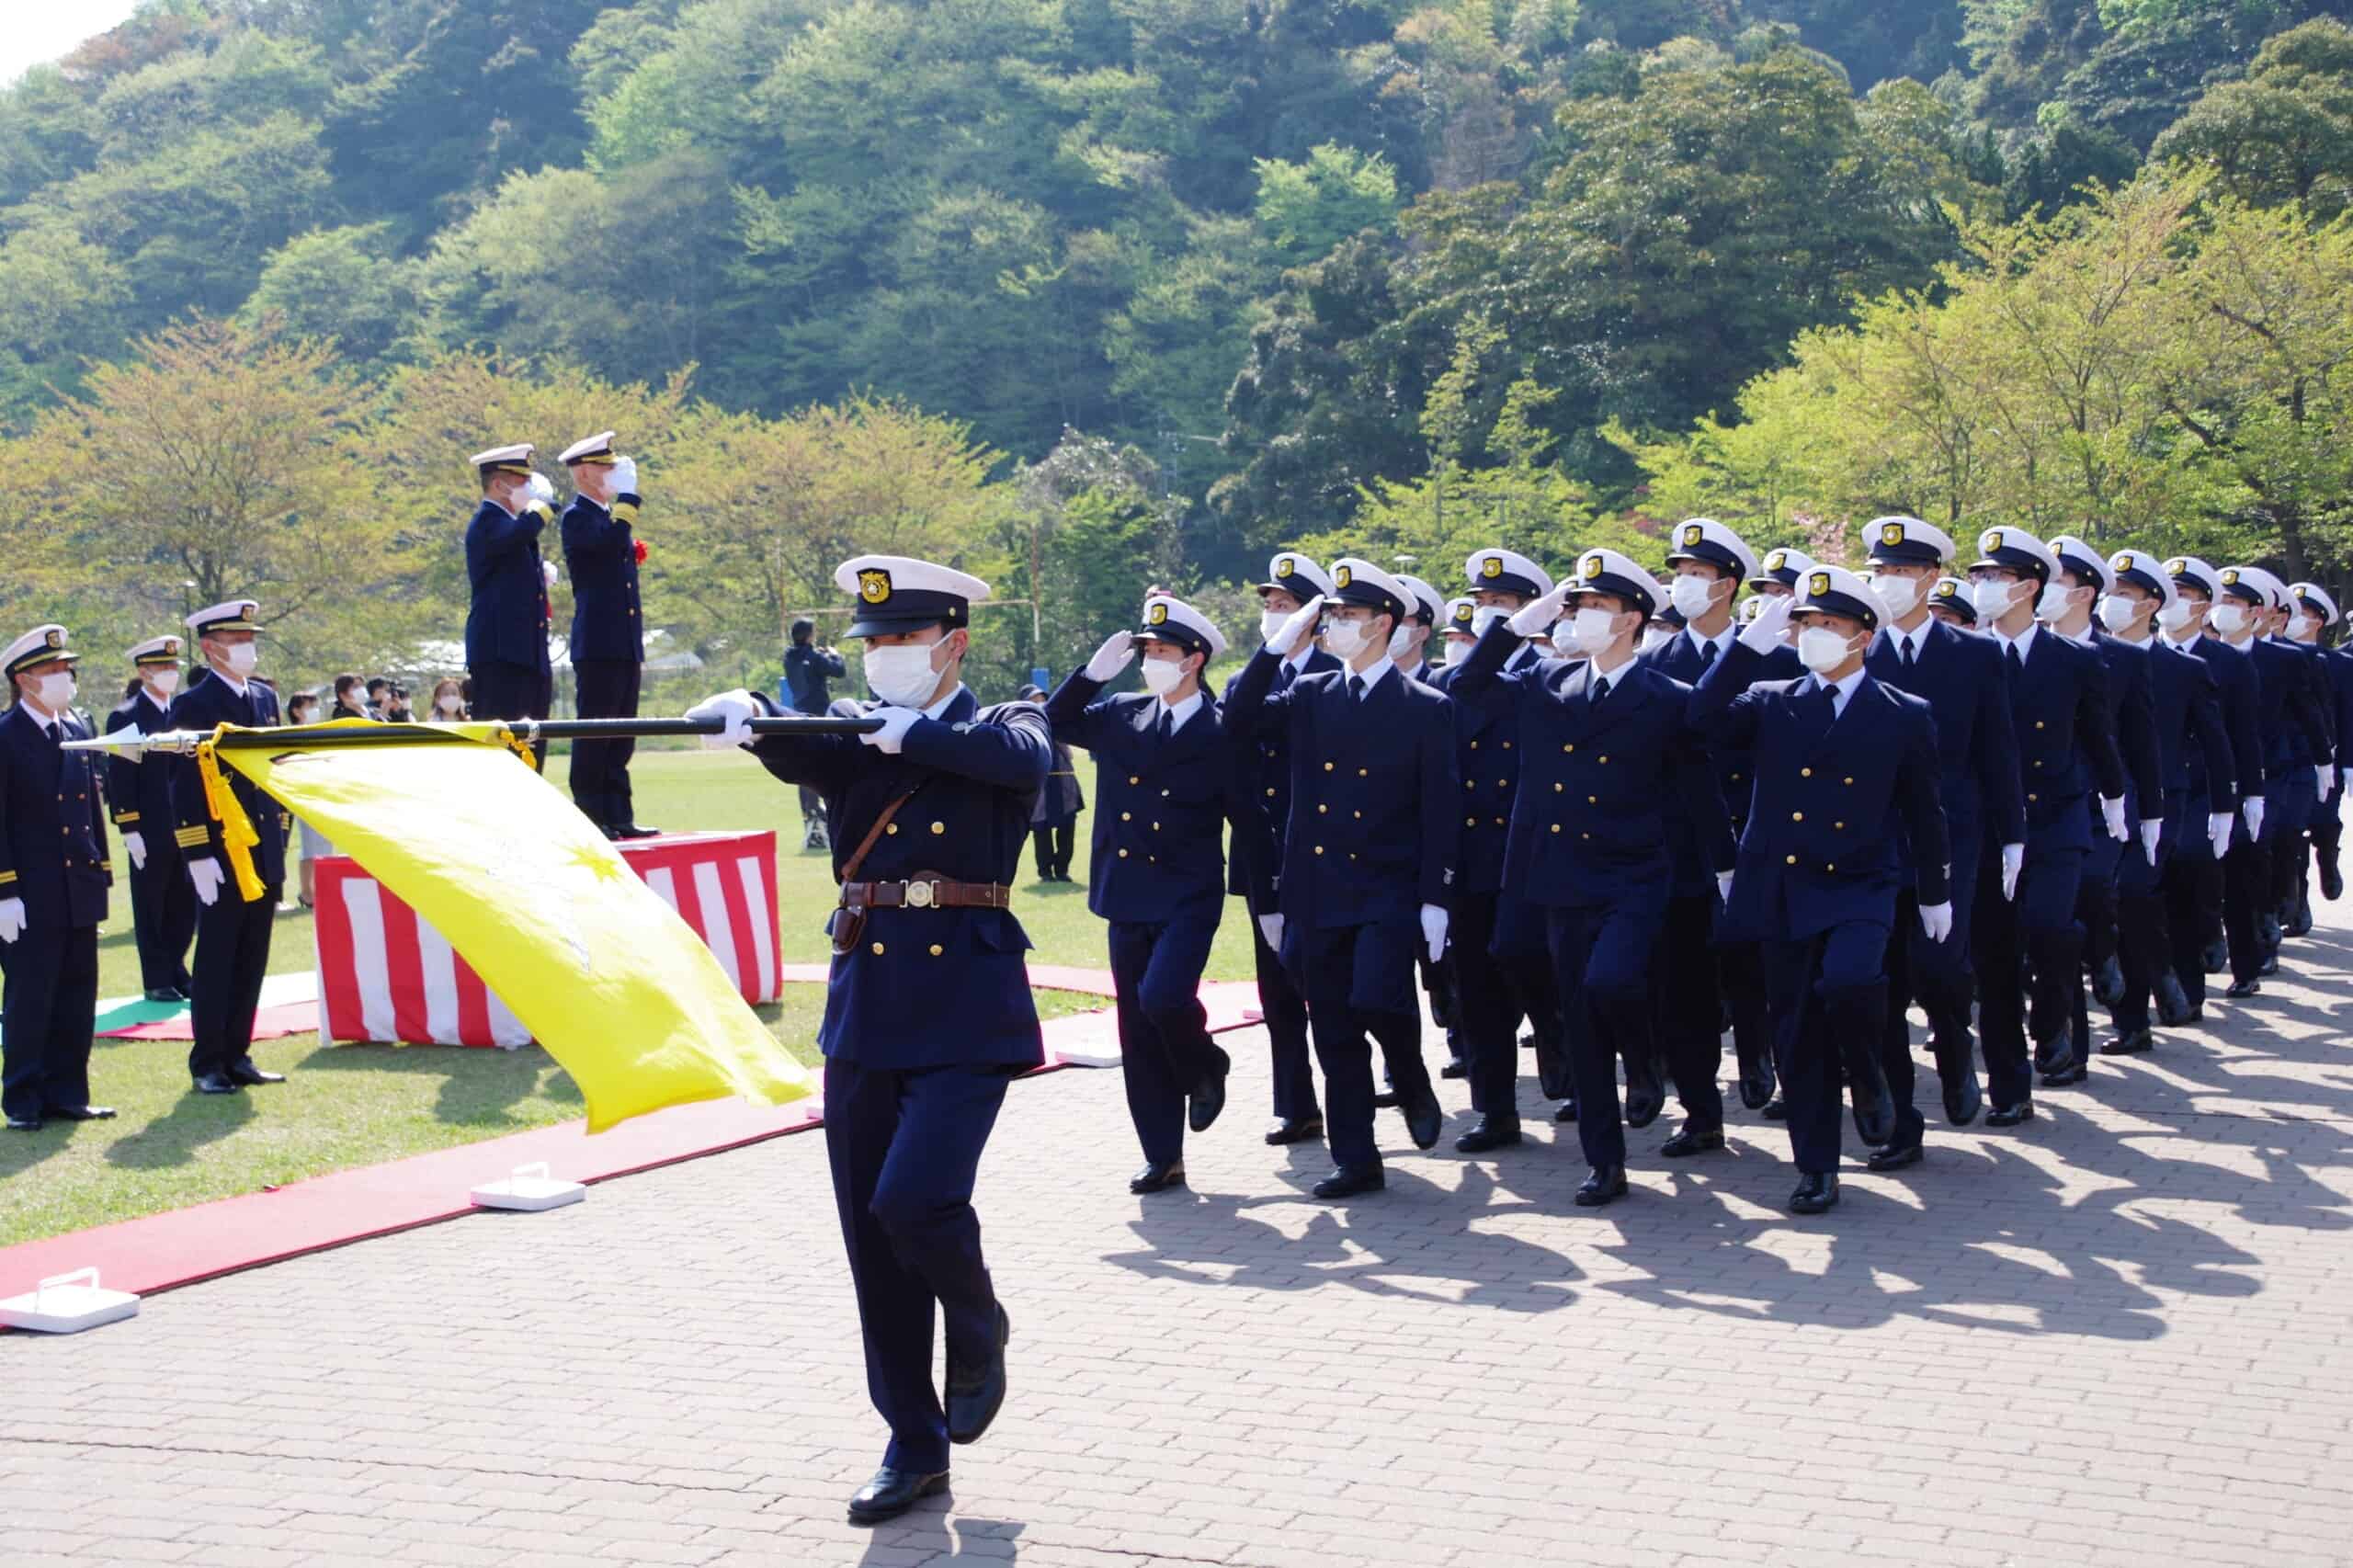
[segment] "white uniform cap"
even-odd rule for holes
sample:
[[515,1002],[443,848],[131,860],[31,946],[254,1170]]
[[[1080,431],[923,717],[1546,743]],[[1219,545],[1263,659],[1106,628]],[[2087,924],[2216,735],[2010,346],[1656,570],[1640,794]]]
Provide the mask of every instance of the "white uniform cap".
[[1365,606],[1404,620],[1415,597],[1395,576],[1367,560],[1345,556],[1333,564],[1331,597],[1340,603]]
[[242,631],[259,631],[261,628],[255,619],[258,608],[257,600],[239,599],[221,603],[197,611],[187,618],[185,623],[191,632],[199,637],[214,632]]
[[142,642],[130,650],[127,656],[136,665],[176,665],[184,649],[184,640],[177,635],[166,634]]
[[1926,564],[1942,568],[1952,560],[1956,550],[1952,539],[1942,530],[1920,519],[1902,515],[1878,517],[1864,528],[1868,561],[1873,564]]
[[1415,602],[1408,607],[1409,614],[1418,614],[1435,624],[1441,613],[1443,603],[1442,597],[1430,584],[1410,574],[1396,574],[1396,580],[1408,590]]
[[1227,643],[1213,623],[1198,610],[1173,597],[1156,594],[1146,600],[1143,610],[1143,624],[1135,634],[1138,639],[1167,642],[1188,652],[1205,652],[1211,660],[1224,653]]
[[1749,580],[1749,586],[1757,586],[1768,582],[1795,589],[1803,574],[1812,570],[1815,564],[1810,556],[1795,549],[1784,547],[1769,551],[1763,559],[1758,573]]
[[2251,588],[2262,597],[2265,608],[2277,609],[2286,607],[2289,599],[2286,585],[2273,574],[2264,568],[2249,565],[2226,567],[2221,574],[2221,581],[2225,589],[2236,588],[2243,592]]
[[581,462],[610,463],[613,460],[612,444],[615,431],[608,430],[575,442],[562,452],[559,460],[567,467]]
[[2096,580],[2100,592],[2106,594],[2114,591],[2115,582],[2113,572],[2106,559],[2078,537],[2062,534],[2048,540],[2046,545],[2063,571],[2089,572]]
[[1650,573],[1623,553],[1606,549],[1594,549],[1581,552],[1576,562],[1577,576],[1573,593],[1599,592],[1625,598],[1647,619],[1655,614],[1662,597],[1656,582]]
[[1683,560],[1697,561],[1731,571],[1735,581],[1746,581],[1758,575],[1758,562],[1753,551],[1733,529],[1711,518],[1699,517],[1687,520],[1671,530],[1674,547],[1665,558],[1669,567]]
[[2339,618],[2339,612],[2332,598],[2319,585],[2309,582],[2299,582],[2290,585],[2289,591],[2296,605],[2316,616],[2324,628],[2334,624]]
[[1995,566],[2038,571],[2046,585],[2059,574],[2059,563],[2047,545],[2027,529],[2005,525],[1984,530],[1978,540],[1981,558],[1971,567]]
[[503,472],[527,474],[531,472],[530,462],[536,449],[535,444],[527,442],[494,448],[476,454],[468,460],[480,473]]
[[2178,590],[2171,572],[2154,556],[2134,549],[2119,551],[2108,563],[2117,581],[2129,580],[2158,597],[2160,609],[2171,607],[2178,598]]
[[1303,604],[1307,599],[1320,595],[1328,597],[1334,594],[1334,580],[1313,558],[1296,551],[1284,551],[1273,556],[1268,564],[1268,579],[1256,585],[1260,594],[1277,590],[1290,593]]
[[62,624],[49,623],[35,628],[16,639],[0,657],[0,671],[11,676],[22,669],[51,661],[76,661],[80,656],[66,646],[67,631]]
[[874,554],[855,557],[837,567],[833,578],[838,587],[858,597],[859,603],[846,636],[858,637],[911,631],[931,624],[944,624],[952,630],[969,625],[969,605],[991,597],[990,586],[979,578],[949,567],[908,557]]
[[1531,599],[1549,594],[1555,585],[1552,576],[1529,558],[1506,549],[1494,548],[1473,551],[1466,560],[1464,570],[1466,581],[1474,590],[1515,593]]
[[1449,600],[1444,607],[1438,629],[1443,632],[1466,636],[1475,636],[1473,623],[1477,607],[1475,600],[1468,597],[1461,597]]

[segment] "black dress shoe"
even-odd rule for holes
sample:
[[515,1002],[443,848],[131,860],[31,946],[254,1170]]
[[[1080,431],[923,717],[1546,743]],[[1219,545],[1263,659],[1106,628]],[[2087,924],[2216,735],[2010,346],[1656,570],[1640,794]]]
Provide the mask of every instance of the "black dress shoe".
[[172,987],[158,987],[146,990],[143,994],[145,1001],[161,1004],[175,1004],[186,999],[180,991]]
[[92,1105],[85,1105],[77,1107],[51,1108],[44,1114],[47,1119],[73,1121],[82,1121],[114,1119],[117,1115],[115,1108]]
[[2344,881],[2338,865],[2333,858],[2321,861],[2318,868],[2319,879],[2324,899],[2333,902],[2342,897],[2344,890]]
[[2208,944],[2202,950],[2201,957],[2202,967],[2208,975],[2221,974],[2228,970],[2228,949],[2226,941]]
[[1375,1095],[1372,1103],[1374,1108],[1397,1108],[1400,1104],[1399,1096],[1393,1086],[1386,1086]]
[[886,1467],[879,1469],[873,1477],[854,1494],[847,1506],[847,1521],[853,1524],[875,1524],[902,1515],[922,1498],[945,1491],[949,1478],[947,1471],[928,1474]]
[[2101,1045],[2100,1053],[2107,1056],[2122,1056],[2142,1053],[2153,1050],[2154,1043],[2153,1032],[2146,1028],[2123,1034]]
[[1221,1072],[1205,1078],[1188,1099],[1188,1124],[1192,1131],[1198,1133],[1209,1131],[1222,1111],[1225,1103],[1226,1074]]
[[1409,1135],[1417,1149],[1427,1150],[1435,1146],[1443,1131],[1444,1112],[1434,1092],[1425,1087],[1415,1102],[1403,1108]]
[[620,840],[639,840],[659,835],[661,830],[644,827],[631,822],[614,824],[610,831],[613,837]]
[[2086,1061],[2079,1058],[2071,1062],[2067,1066],[2058,1072],[2043,1075],[2040,1080],[2041,1085],[2045,1087],[2067,1086],[2086,1081],[2088,1074],[2088,1065]]
[[2276,912],[2265,912],[2257,915],[2257,940],[2259,948],[2268,953],[2274,951],[2278,947],[2281,935],[2280,921]]
[[1502,1147],[1520,1144],[1524,1138],[1518,1119],[1482,1116],[1472,1128],[1457,1138],[1453,1146],[1458,1153],[1475,1154]]
[[2283,936],[2300,937],[2309,935],[2314,926],[2308,894],[2301,892],[2292,912],[2282,923]]
[[255,1085],[285,1082],[285,1075],[262,1070],[247,1057],[233,1064],[227,1071],[227,1076],[238,1085]]
[[597,831],[610,842],[620,842],[623,838],[623,835],[617,826],[610,824],[597,824]]
[[1949,1126],[1964,1126],[1975,1121],[1983,1108],[1983,1091],[1972,1062],[1956,1066],[1949,1073],[1940,1073],[1943,1107]]
[[1721,1128],[1699,1128],[1688,1123],[1668,1138],[1659,1150],[1662,1155],[1672,1158],[1685,1157],[1705,1152],[1722,1150],[1725,1138]]
[[1572,1065],[1566,1050],[1556,1042],[1537,1037],[1533,1043],[1540,1090],[1545,1098],[1556,1100],[1574,1100],[1575,1092]]
[[1756,1113],[1768,1121],[1786,1121],[1790,1119],[1790,1102],[1776,1095],[1765,1103],[1765,1108]]
[[2263,962],[2256,968],[2255,972],[2268,979],[2279,972],[2279,950],[2276,948],[2263,955]]
[[2029,1097],[2009,1106],[1995,1106],[1986,1114],[1985,1122],[1988,1127],[2006,1127],[2016,1125],[2034,1119],[2035,1108]]
[[2158,1020],[2168,1027],[2179,1027],[2192,1017],[2193,1007],[2177,974],[2171,969],[2160,971],[2154,989]]
[[1847,1085],[1853,1119],[1859,1141],[1870,1146],[1884,1145],[1893,1137],[1896,1118],[1892,1096],[1882,1072],[1875,1072],[1869,1078],[1858,1075]]
[[2098,969],[2093,979],[2092,994],[2103,1006],[2113,1007],[2122,997],[2125,984],[2120,960],[2111,954]]
[[1463,1057],[1456,1056],[1449,1059],[1441,1070],[1441,1077],[1451,1080],[1460,1080],[1467,1077],[1470,1064]]
[[1654,1122],[1664,1108],[1665,1088],[1658,1061],[1653,1056],[1626,1062],[1627,1090],[1624,1104],[1624,1119],[1627,1126],[1639,1131]]
[[1875,1172],[1891,1171],[1919,1164],[1924,1156],[1924,1147],[1918,1140],[1900,1144],[1894,1144],[1871,1153],[1866,1163],[1869,1169]]
[[1628,1185],[1625,1168],[1621,1164],[1591,1167],[1588,1176],[1574,1192],[1574,1206],[1588,1208],[1603,1206],[1628,1193]]
[[1577,1101],[1573,1097],[1565,1099],[1556,1107],[1552,1119],[1557,1123],[1570,1123],[1577,1120],[1579,1113]]
[[1338,1199],[1383,1189],[1386,1181],[1383,1168],[1378,1164],[1336,1168],[1312,1187],[1312,1194],[1319,1199]]
[[1279,1146],[1320,1139],[1325,1130],[1321,1115],[1292,1119],[1278,1119],[1267,1128],[1263,1141],[1269,1145]]
[[2250,978],[2245,980],[2235,980],[2226,989],[2224,994],[2226,997],[2236,999],[2250,997],[2260,994],[2262,988],[2258,980]]
[[1009,1317],[1000,1301],[995,1306],[995,1332],[992,1353],[977,1367],[962,1368],[951,1354],[948,1362],[946,1414],[949,1442],[961,1445],[974,1443],[984,1434],[1001,1409],[1006,1392],[1006,1347],[1009,1341]]
[[1775,1078],[1770,1060],[1761,1057],[1757,1062],[1741,1063],[1737,1083],[1740,1097],[1745,1108],[1752,1111],[1761,1110],[1772,1098]]
[[2059,1031],[2051,1040],[2038,1043],[2034,1057],[2034,1067],[2037,1072],[2047,1074],[2063,1070],[2073,1059],[2075,1054],[2071,1026]]
[[196,1076],[192,1082],[195,1092],[210,1095],[222,1095],[240,1092],[241,1085],[224,1073],[215,1072]]
[[1824,1212],[1836,1205],[1839,1199],[1838,1178],[1835,1173],[1805,1173],[1792,1195],[1790,1205],[1790,1211],[1800,1214],[1814,1214]]
[[1147,1194],[1186,1185],[1186,1173],[1181,1161],[1164,1165],[1146,1163],[1131,1178],[1128,1185],[1131,1194]]
[[9,1131],[28,1132],[40,1131],[43,1124],[40,1118],[28,1118],[11,1115],[6,1118],[6,1126]]

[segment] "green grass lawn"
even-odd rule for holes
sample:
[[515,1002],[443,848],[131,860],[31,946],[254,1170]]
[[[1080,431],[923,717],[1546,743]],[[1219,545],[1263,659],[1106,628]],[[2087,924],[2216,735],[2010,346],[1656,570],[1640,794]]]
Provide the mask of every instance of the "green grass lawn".
[[[257,1043],[256,1060],[289,1082],[227,1097],[189,1093],[183,1041],[99,1040],[92,1057],[93,1096],[120,1111],[115,1121],[52,1125],[35,1134],[0,1134],[0,1245],[574,1119],[583,1110],[572,1079],[536,1046],[514,1051],[439,1047],[320,1046],[313,1036]],[[796,794],[738,752],[642,752],[632,767],[640,821],[665,829],[773,827],[779,833],[781,955],[786,962],[824,962],[827,950],[822,925],[835,899],[827,854],[801,851]],[[1084,817],[1074,885],[1036,883],[1025,855],[1014,908],[1035,943],[1034,961],[1104,969],[1103,924],[1086,911]],[[101,939],[101,997],[136,995],[140,987],[127,888],[118,884]],[[810,1062],[824,995],[816,985],[791,985],[782,1005],[760,1009],[781,1040]],[[1252,957],[1241,903],[1232,900],[1209,967],[1211,978],[1247,979]],[[278,916],[272,947],[272,972],[313,968],[312,919],[300,914]],[[1051,1017],[1103,1006],[1092,996],[1040,991],[1040,1013]],[[550,777],[561,787],[566,765],[559,755]]]

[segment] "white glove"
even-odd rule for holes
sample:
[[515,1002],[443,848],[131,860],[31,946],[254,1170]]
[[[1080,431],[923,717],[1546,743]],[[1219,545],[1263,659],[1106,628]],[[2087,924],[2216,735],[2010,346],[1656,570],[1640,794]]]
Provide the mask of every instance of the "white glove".
[[2316,765],[2315,771],[2316,789],[2320,797],[2325,799],[2331,792],[2332,778],[2334,770],[2326,765]]
[[1120,673],[1133,658],[1133,634],[1123,629],[1104,640],[1083,670],[1086,678],[1099,685],[1108,681]]
[[2022,869],[2025,846],[2022,842],[2003,845],[2000,849],[2002,894],[2006,902],[2014,901],[2018,883]]
[[2130,837],[2125,812],[2125,802],[2122,797],[2100,797],[2100,803],[2107,830],[2110,837],[2120,842],[2127,842]]
[[1794,600],[1794,596],[1774,596],[1766,598],[1754,619],[1740,633],[1741,644],[1759,653],[1769,653],[1780,645],[1782,633],[1788,623]]
[[706,750],[746,744],[753,738],[747,722],[759,713],[759,707],[747,691],[739,689],[708,697],[688,710],[684,717],[692,721],[720,720],[722,727],[717,734],[702,737]]
[[2340,788],[2347,790],[2353,790],[2353,767],[2348,767],[2340,770],[2339,777]]
[[2140,836],[2145,858],[2152,867],[2156,866],[2163,826],[2162,821],[2144,821],[2139,824]]
[[551,506],[555,498],[555,492],[551,483],[544,474],[535,472],[530,474],[527,483],[526,492],[530,503],[541,506]]
[[1560,619],[1572,583],[1565,582],[1557,585],[1550,592],[1512,614],[1506,623],[1514,633],[1526,640],[1545,632]]
[[2265,801],[2263,796],[2246,796],[2242,802],[2242,809],[2251,839],[2260,839],[2265,813]]
[[1421,928],[1430,961],[1436,963],[1443,957],[1449,915],[1443,907],[1424,903],[1419,912]]
[[1721,902],[1728,905],[1730,894],[1733,884],[1734,873],[1730,870],[1715,873]]
[[887,755],[897,755],[901,752],[905,735],[914,723],[923,717],[919,710],[899,707],[884,707],[871,711],[866,716],[882,719],[884,727],[878,731],[860,733],[858,738],[863,744],[874,746]]
[[0,902],[0,942],[14,944],[27,927],[27,906],[21,898],[9,898]]
[[188,865],[188,871],[200,903],[209,907],[216,903],[224,880],[223,869],[218,860],[208,857],[190,860]]
[[1948,939],[1952,930],[1953,919],[1953,907],[1949,900],[1936,904],[1919,906],[1918,915],[1924,933],[1934,942],[1941,943]]
[[557,584],[559,574],[558,569],[552,562],[542,560],[543,585],[551,589]]
[[1265,646],[1279,657],[1288,659],[1307,643],[1321,618],[1325,599],[1320,595],[1310,599],[1282,623]]
[[1279,953],[1285,921],[1284,915],[1279,913],[1269,913],[1257,916],[1258,926],[1269,949]]
[[126,831],[121,835],[126,851],[134,869],[142,869],[146,862],[146,850],[142,834],[137,831]]
[[2208,835],[2215,859],[2222,859],[2228,852],[2235,822],[2234,814],[2225,812],[2210,814]]
[[637,494],[637,470],[633,457],[618,457],[609,468],[614,494]]

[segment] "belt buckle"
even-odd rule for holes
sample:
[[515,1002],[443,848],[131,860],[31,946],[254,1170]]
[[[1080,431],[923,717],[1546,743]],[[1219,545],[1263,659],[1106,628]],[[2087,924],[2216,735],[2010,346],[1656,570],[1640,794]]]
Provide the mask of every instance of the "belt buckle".
[[904,903],[908,908],[920,909],[929,908],[934,905],[937,898],[936,883],[929,881],[907,881],[903,884]]

